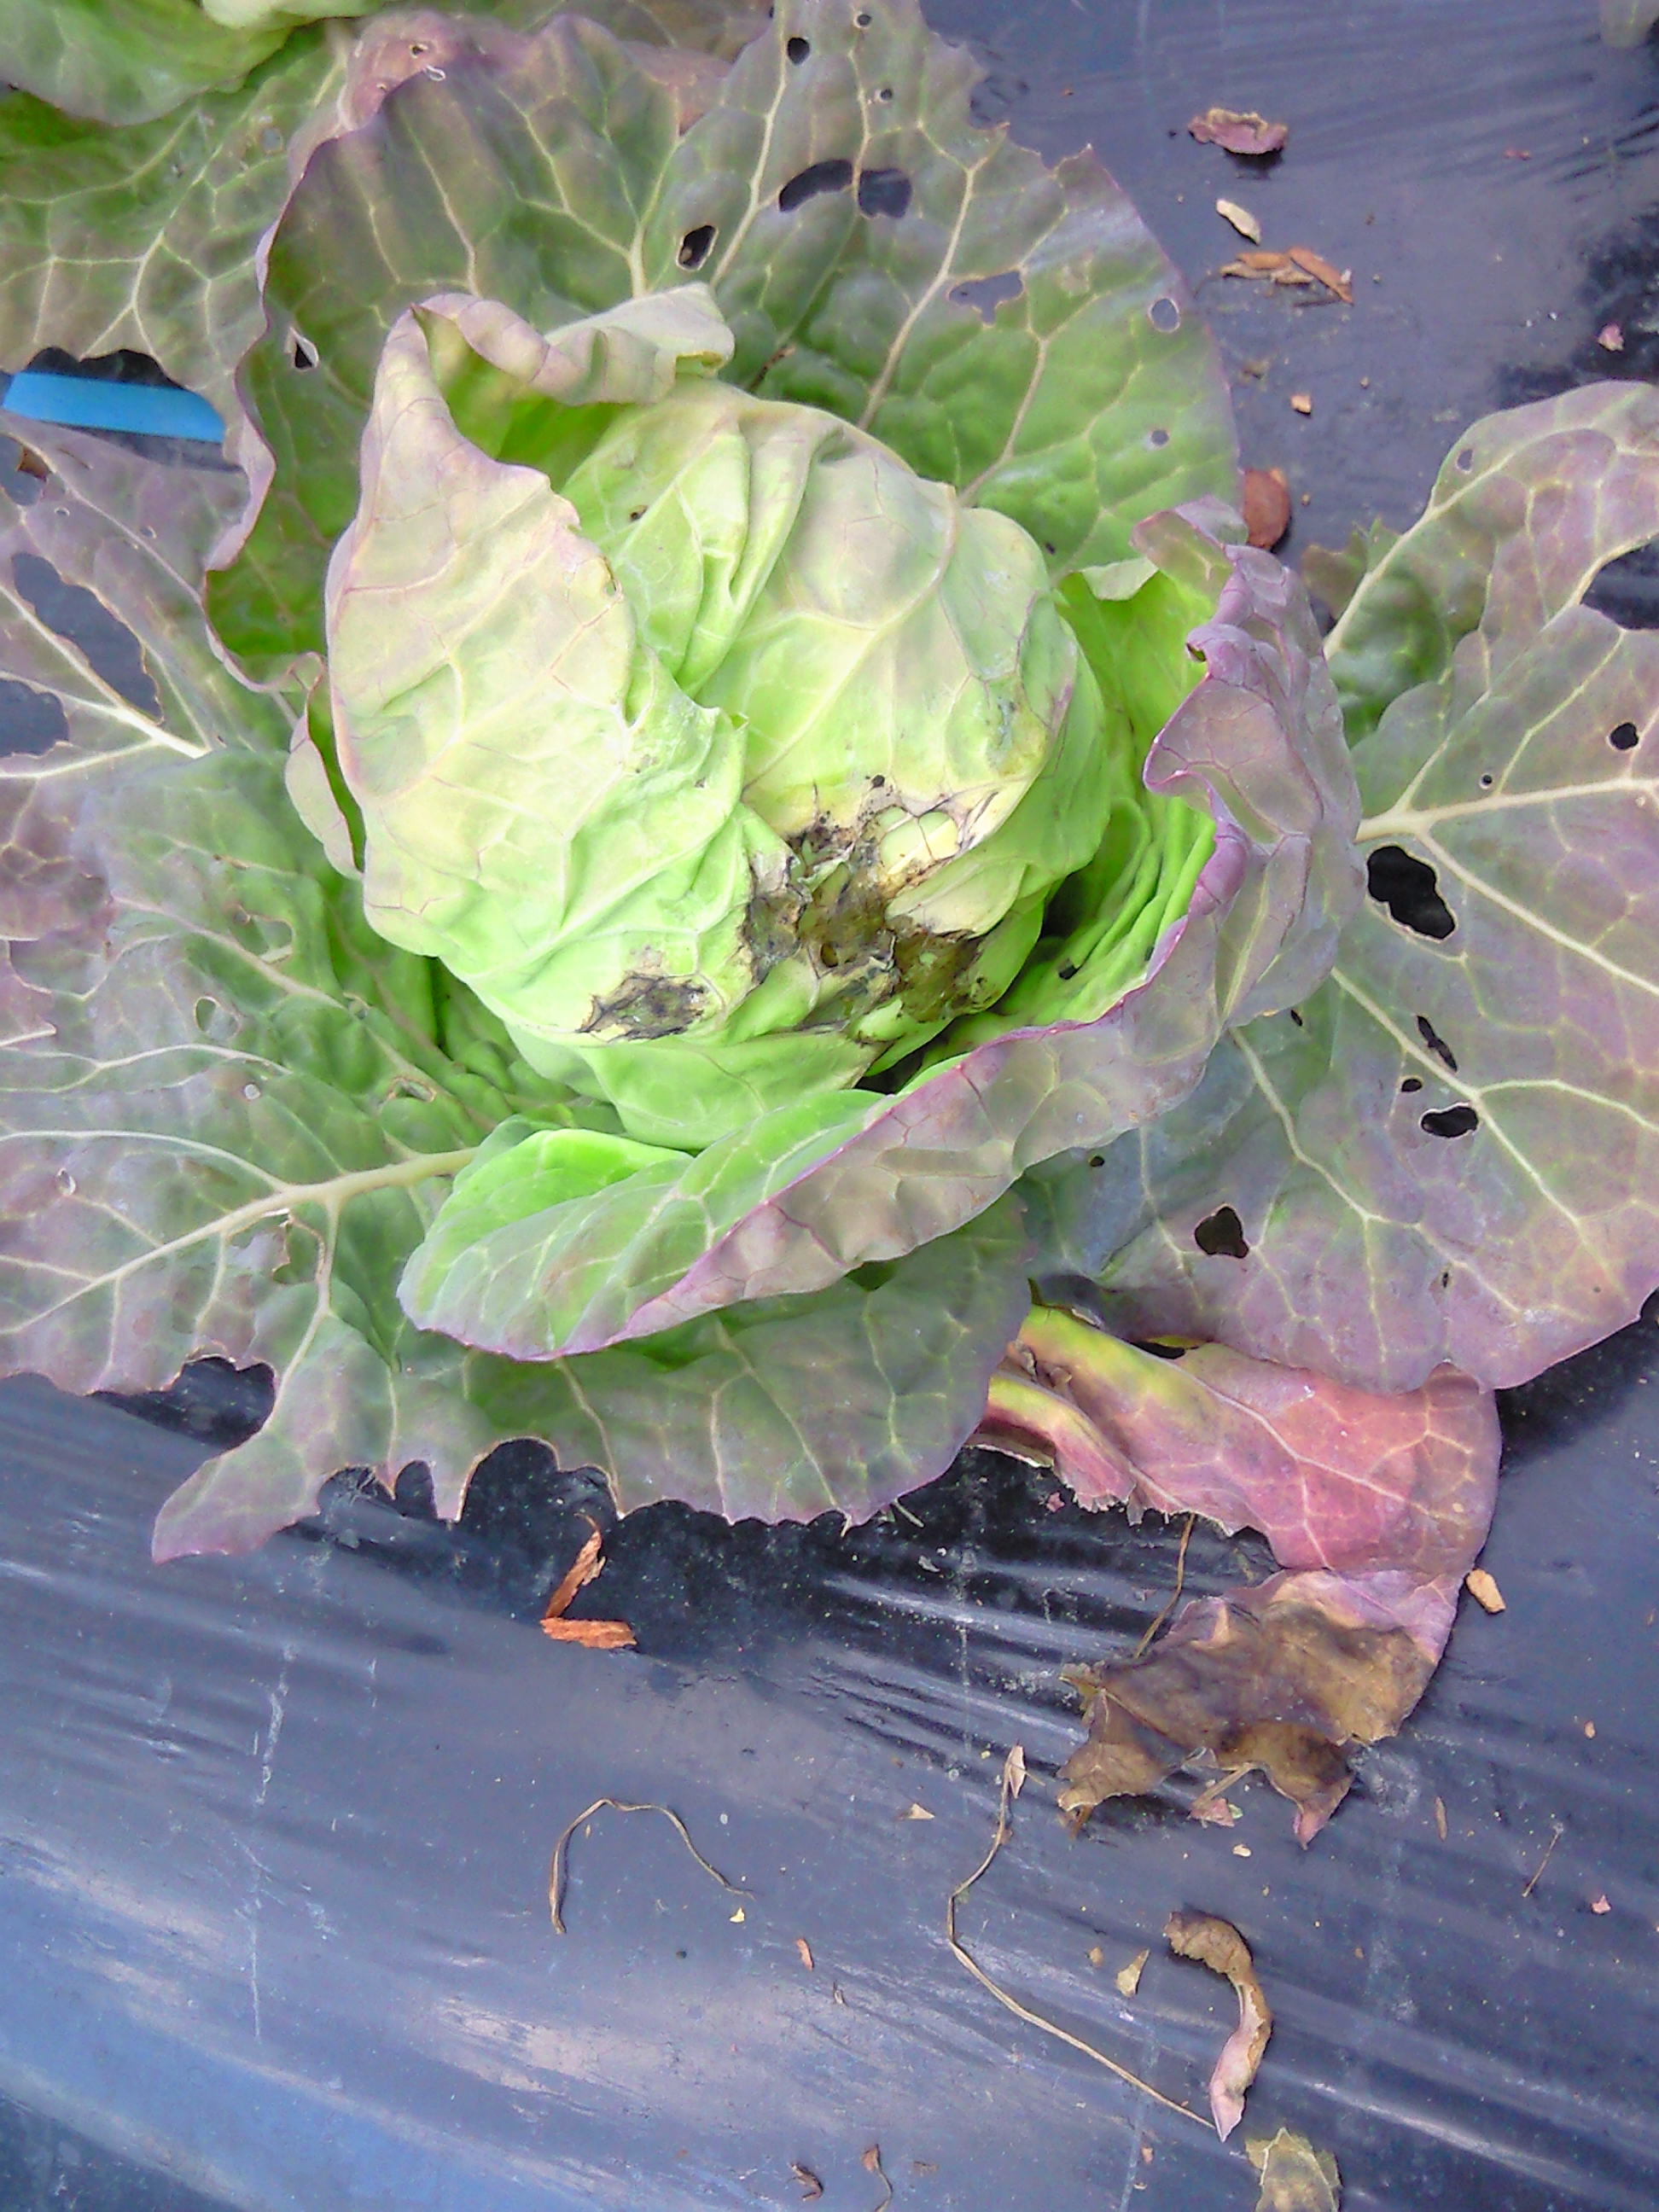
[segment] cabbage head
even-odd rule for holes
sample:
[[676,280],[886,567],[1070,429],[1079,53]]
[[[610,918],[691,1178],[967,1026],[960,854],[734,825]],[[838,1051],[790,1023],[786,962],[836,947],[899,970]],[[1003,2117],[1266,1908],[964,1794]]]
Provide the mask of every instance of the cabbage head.
[[540,335],[500,304],[447,295],[402,315],[383,351],[361,463],[361,507],[329,569],[327,673],[295,744],[289,788],[337,861],[361,870],[367,917],[386,939],[439,961],[498,1014],[535,1070],[611,1111],[628,1139],[693,1150],[803,1095],[897,1081],[1006,1025],[1096,1018],[1144,969],[1164,927],[1180,915],[1212,839],[1212,823],[1180,799],[1148,793],[1139,777],[1147,744],[1199,673],[1182,643],[1208,606],[1140,561],[1052,585],[1042,550],[1016,521],[923,478],[866,431],[813,407],[760,398],[720,378],[732,340],[707,289],[692,283]]

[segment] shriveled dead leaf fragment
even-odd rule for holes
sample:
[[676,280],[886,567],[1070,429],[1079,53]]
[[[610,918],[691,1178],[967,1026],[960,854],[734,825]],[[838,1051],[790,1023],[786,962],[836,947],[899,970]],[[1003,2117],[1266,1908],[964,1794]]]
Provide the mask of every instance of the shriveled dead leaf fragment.
[[1305,416],[1313,412],[1313,402],[1311,395],[1304,392],[1297,392],[1291,395],[1290,404],[1292,410]]
[[1350,272],[1338,270],[1329,261],[1312,249],[1301,246],[1293,246],[1287,250],[1287,257],[1297,267],[1315,278],[1344,303],[1352,304],[1353,298]]
[[1488,1613],[1498,1614],[1507,1608],[1500,1589],[1494,1577],[1484,1568],[1475,1567],[1465,1577],[1465,1587]]
[[822,2198],[824,2193],[823,2183],[814,2172],[801,2162],[791,2160],[789,2170],[792,2177],[799,2187],[802,2202],[811,2202]]
[[590,1522],[592,1532],[572,1565],[549,1598],[540,1625],[544,1634],[553,1639],[598,1650],[615,1650],[632,1647],[636,1641],[630,1626],[619,1620],[570,1620],[565,1617],[575,1595],[602,1571],[602,1539],[599,1528]]
[[1449,1831],[1446,1810],[1443,1799],[1437,1796],[1433,1800],[1434,1820],[1438,1838],[1443,1843],[1447,1838]]
[[1615,320],[1604,325],[1597,334],[1596,343],[1602,349],[1611,352],[1621,352],[1626,343],[1622,326]]
[[936,1817],[918,1802],[913,1802],[905,1813],[899,1817],[908,1821],[931,1821]]
[[1269,552],[1279,544],[1290,525],[1291,506],[1288,483],[1283,471],[1276,469],[1248,469],[1243,475],[1243,512],[1249,544]]
[[1302,2135],[1282,2128],[1272,2137],[1247,2139],[1246,2152],[1261,2179],[1255,2212],[1340,2212],[1340,2180],[1336,2161],[1330,2153],[1316,2148]]
[[1416,1392],[1379,1395],[1206,1345],[1161,1359],[1072,1315],[1036,1307],[992,1386],[981,1439],[1048,1460],[1085,1504],[1196,1512],[1229,1529],[1249,1524],[1266,1534],[1288,1572],[1249,1590],[1188,1604],[1145,1657],[1073,1674],[1088,1710],[1089,1737],[1062,1769],[1061,1809],[1081,1815],[1114,1795],[1146,1793],[1201,1751],[1212,1756],[1224,1787],[1255,1766],[1297,1806],[1297,1838],[1310,1841],[1350,1786],[1346,1747],[1393,1734],[1425,1685],[1451,1626],[1457,1588],[1486,1538],[1495,1494],[1498,1435],[1491,1395],[1447,1368]]
[[815,1961],[812,1951],[806,1939],[798,1936],[795,1940],[796,1948],[805,1968],[810,1972],[814,1970]]
[[1596,1894],[1590,1901],[1589,1908],[1592,1913],[1600,1916],[1610,1913],[1612,1909],[1610,1902],[1604,1892]]
[[1118,1991],[1126,1998],[1133,1996],[1137,1993],[1145,1967],[1150,1957],[1149,1949],[1141,1949],[1114,1977]]
[[884,2193],[871,2209],[871,2212],[884,2212],[893,2200],[894,2191],[892,2182],[884,2171],[879,2143],[872,2143],[861,2154],[860,2163],[866,2172],[872,2175],[880,2182]]
[[1255,216],[1239,204],[1226,198],[1218,198],[1215,203],[1216,212],[1242,235],[1253,242],[1259,242],[1261,236],[1261,223]]
[[1200,143],[1213,143],[1235,155],[1250,158],[1264,158],[1281,152],[1287,142],[1290,129],[1285,122],[1270,122],[1255,112],[1238,112],[1214,105],[1190,120],[1187,127],[1191,137]]
[[1218,2134],[1224,2140],[1242,2118],[1245,2094],[1255,2076],[1273,2028],[1272,2014],[1256,1975],[1249,1948],[1237,1928],[1219,1917],[1191,1911],[1177,1911],[1169,1917],[1164,1934],[1173,1953],[1202,1964],[1230,1981],[1240,2006],[1238,2024],[1224,2045],[1208,2082],[1211,2108]]

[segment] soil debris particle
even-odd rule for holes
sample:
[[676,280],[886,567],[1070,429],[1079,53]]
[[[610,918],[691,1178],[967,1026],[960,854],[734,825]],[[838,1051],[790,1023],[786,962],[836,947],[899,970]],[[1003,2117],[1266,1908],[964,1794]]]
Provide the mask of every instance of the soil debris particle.
[[1246,2151],[1261,2181],[1255,2212],[1340,2212],[1340,2181],[1336,2161],[1329,2153],[1315,2148],[1304,2136],[1281,2127],[1273,2137],[1248,2139]]
[[1266,158],[1282,152],[1288,140],[1289,128],[1286,123],[1269,121],[1255,111],[1239,112],[1214,105],[1191,119],[1187,127],[1189,135],[1199,143],[1214,143],[1231,154],[1254,159]]
[[797,2184],[802,2202],[812,2202],[822,2198],[824,2193],[823,2182],[812,2170],[799,2161],[791,2161],[789,2170],[791,2176]]
[[1484,1568],[1475,1567],[1465,1577],[1465,1589],[1488,1613],[1496,1614],[1506,1610],[1505,1600],[1495,1578]]
[[1599,1893],[1590,1900],[1589,1908],[1592,1913],[1600,1916],[1610,1913],[1612,1909],[1610,1902],[1605,1893]]
[[809,1972],[813,1971],[815,1966],[814,1955],[806,1938],[799,1936],[795,1940],[795,1945],[804,1967]]
[[1121,1995],[1127,1998],[1133,1996],[1137,1993],[1144,1969],[1150,1957],[1149,1949],[1141,1949],[1115,1976],[1115,1984]]
[[1352,304],[1352,270],[1340,270],[1313,249],[1300,245],[1287,248],[1287,258],[1297,268],[1316,279],[1345,304]]
[[902,1820],[911,1821],[932,1821],[936,1816],[919,1803],[913,1802],[905,1812],[899,1816]]
[[1288,482],[1282,470],[1247,469],[1243,483],[1243,511],[1249,545],[1270,551],[1282,541],[1291,520],[1291,504]]
[[1621,352],[1626,345],[1622,325],[1614,320],[1605,325],[1597,334],[1596,343],[1601,349],[1609,352]]
[[1218,2134],[1224,2140],[1242,2119],[1245,2094],[1255,2079],[1272,2032],[1273,2020],[1248,1945],[1236,1927],[1217,1916],[1184,1909],[1170,1914],[1164,1933],[1173,1953],[1203,1965],[1231,1982],[1238,2000],[1239,2019],[1217,2060],[1208,2084],[1212,2112]]
[[1225,198],[1218,198],[1215,203],[1216,212],[1240,234],[1253,242],[1259,243],[1261,236],[1261,228],[1258,218],[1242,204]]
[[1313,410],[1313,402],[1311,395],[1305,392],[1297,392],[1291,395],[1289,403],[1293,410],[1304,416],[1310,416]]

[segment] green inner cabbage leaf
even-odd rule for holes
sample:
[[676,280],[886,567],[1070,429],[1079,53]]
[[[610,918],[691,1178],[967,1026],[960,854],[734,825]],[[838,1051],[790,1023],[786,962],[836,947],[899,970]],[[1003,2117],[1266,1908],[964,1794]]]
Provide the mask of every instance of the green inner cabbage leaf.
[[1209,603],[1178,580],[1135,561],[1051,586],[1041,550],[1018,523],[921,477],[876,438],[814,407],[757,397],[719,377],[732,341],[709,293],[690,284],[539,335],[500,305],[447,295],[404,315],[386,345],[362,453],[361,507],[331,562],[327,599],[331,712],[307,720],[289,787],[330,848],[360,861],[368,918],[392,943],[436,958],[483,998],[538,1073],[615,1109],[628,1141],[695,1152],[801,1094],[895,1080],[1010,1026],[1097,1018],[1143,972],[1162,932],[1182,914],[1214,836],[1206,814],[1140,781],[1147,747],[1200,673],[1184,641]]

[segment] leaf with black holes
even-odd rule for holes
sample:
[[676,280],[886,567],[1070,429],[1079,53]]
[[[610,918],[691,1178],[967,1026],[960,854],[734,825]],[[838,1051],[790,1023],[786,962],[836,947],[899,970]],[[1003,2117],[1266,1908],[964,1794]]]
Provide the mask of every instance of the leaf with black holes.
[[557,16],[532,35],[493,36],[459,25],[441,72],[407,71],[383,96],[341,95],[358,123],[315,150],[271,241],[266,285],[270,332],[246,356],[240,395],[266,443],[246,454],[252,489],[249,515],[222,547],[209,605],[228,644],[263,667],[320,647],[322,569],[356,504],[356,459],[379,351],[402,309],[434,293],[460,289],[500,300],[542,331],[693,276],[709,284],[738,340],[729,377],[771,398],[815,404],[871,429],[920,472],[1012,516],[1047,550],[1056,572],[1127,556],[1131,527],[1148,514],[1203,495],[1238,496],[1231,408],[1213,346],[1171,264],[1091,153],[1054,167],[970,117],[976,64],[929,31],[914,0],[890,0],[850,14],[840,0],[788,0],[726,71],[689,56],[690,76],[574,17]]
[[[1353,741],[1371,895],[1345,931],[1333,975],[1297,1012],[1249,1023],[1218,1052],[1191,1101],[1111,1150],[1102,1170],[1067,1170],[1047,1191],[1054,1265],[1100,1279],[1113,1324],[1133,1336],[1198,1336],[1383,1389],[1412,1389],[1443,1360],[1494,1386],[1515,1383],[1623,1324],[1659,1280],[1659,635],[1629,633],[1581,602],[1604,564],[1659,533],[1659,392],[1619,383],[1592,387],[1480,422],[1452,453],[1420,520],[1401,537],[1358,541],[1367,567],[1327,646]],[[1233,1208],[1249,1255],[1236,1260],[1196,1229]]]

